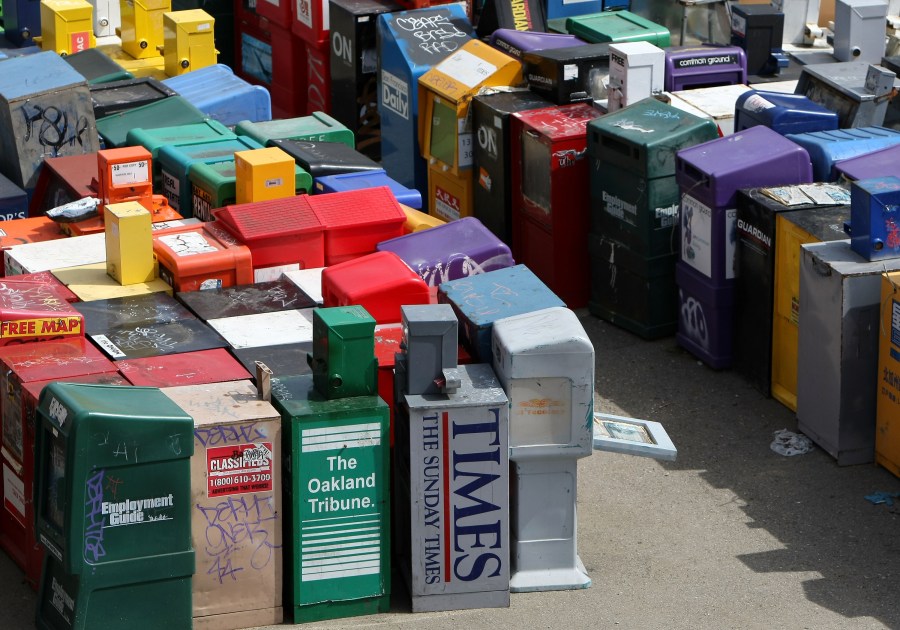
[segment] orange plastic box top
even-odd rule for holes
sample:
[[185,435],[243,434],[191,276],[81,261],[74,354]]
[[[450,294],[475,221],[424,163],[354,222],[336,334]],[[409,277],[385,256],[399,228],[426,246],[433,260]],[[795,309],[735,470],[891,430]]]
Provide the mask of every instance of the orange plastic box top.
[[[0,251],[8,249],[14,245],[58,239],[66,236],[55,222],[45,216],[4,221],[0,227]],[[5,276],[5,271],[3,257],[0,253],[0,271]]]
[[160,277],[177,291],[191,291],[206,288],[219,288],[252,283],[254,280],[251,253],[248,247],[235,243],[222,242],[202,224],[184,226],[157,231],[153,237],[153,249],[158,258]]

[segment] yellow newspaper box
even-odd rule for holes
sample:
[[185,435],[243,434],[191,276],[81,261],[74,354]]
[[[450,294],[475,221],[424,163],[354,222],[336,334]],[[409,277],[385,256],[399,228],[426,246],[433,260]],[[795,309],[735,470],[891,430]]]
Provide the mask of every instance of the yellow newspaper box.
[[430,216],[445,222],[453,221],[468,216],[472,216],[474,201],[474,178],[471,171],[460,174],[455,174],[448,170],[444,170],[440,164],[433,164],[428,166],[428,195]]
[[43,50],[52,50],[63,56],[83,51],[96,46],[96,42],[93,32],[93,5],[85,0],[41,0],[40,7],[40,15],[42,31],[41,45]]
[[235,173],[236,203],[240,204],[291,197],[295,195],[295,180],[296,162],[288,153],[276,147],[235,152]]
[[418,86],[419,92],[419,140],[423,155],[430,164],[439,162],[455,173],[472,168],[473,152],[472,128],[469,107],[471,100],[482,87],[519,85],[522,81],[521,62],[478,40],[469,40],[459,49],[420,77]]
[[[419,140],[422,154],[429,164],[429,213],[445,220],[472,215],[472,189],[474,144],[469,103],[482,87],[515,86],[522,82],[521,62],[478,40],[471,40],[419,78],[418,88]],[[460,192],[459,206],[454,213],[436,213],[435,185],[431,180],[434,172],[442,173],[442,179],[455,180],[451,187]]]
[[158,48],[164,45],[163,15],[171,10],[171,0],[121,0],[121,26],[120,33],[122,49],[136,59],[143,59],[160,56]]
[[877,385],[875,447],[875,459],[878,464],[884,467],[896,476],[900,476],[900,272],[882,273],[881,305],[880,310],[881,321],[878,354],[878,371],[879,381]]
[[122,203],[106,205],[104,211],[107,274],[122,285],[126,285],[149,282],[156,277],[152,240],[152,225],[150,212],[136,200]]
[[214,17],[201,9],[191,9],[164,13],[163,17],[165,73],[171,77],[216,64],[218,51],[214,47]]

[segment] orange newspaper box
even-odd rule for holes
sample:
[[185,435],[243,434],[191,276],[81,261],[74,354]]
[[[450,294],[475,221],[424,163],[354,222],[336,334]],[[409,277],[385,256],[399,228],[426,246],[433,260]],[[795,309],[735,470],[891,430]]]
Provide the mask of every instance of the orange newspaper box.
[[237,243],[222,241],[202,224],[159,230],[153,234],[153,250],[159,261],[159,277],[177,291],[190,291],[211,288],[220,288],[253,283],[254,277],[250,248]]
[[0,227],[0,275],[5,275],[5,268],[2,251],[10,248],[15,245],[58,239],[66,236],[55,222],[45,216],[10,220],[4,221]]
[[142,146],[133,146],[98,151],[98,187],[101,203],[105,205],[129,201],[137,201],[149,209],[148,205],[152,196],[152,165],[150,152]]
[[152,161],[150,152],[142,146],[134,146],[102,150],[97,152],[98,171],[96,186],[100,203],[98,207],[98,216],[75,222],[62,224],[64,230],[73,236],[85,235],[104,231],[103,213],[106,205],[128,202],[137,202],[150,212],[151,222],[174,221],[184,217],[170,207],[164,195],[154,195],[152,191]]

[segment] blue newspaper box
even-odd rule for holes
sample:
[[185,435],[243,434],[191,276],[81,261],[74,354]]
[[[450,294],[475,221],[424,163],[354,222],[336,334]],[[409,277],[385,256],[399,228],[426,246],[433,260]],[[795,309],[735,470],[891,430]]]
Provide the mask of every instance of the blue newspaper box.
[[89,88],[86,79],[54,52],[47,51],[4,60],[0,72],[0,171],[14,183],[30,194],[36,185],[39,171],[44,159],[96,152],[100,148]]
[[427,191],[427,166],[418,143],[418,80],[427,71],[473,37],[472,27],[462,6],[457,3],[443,6],[379,15],[377,32],[380,63],[377,85],[379,114],[381,118],[382,149],[381,154],[382,164],[388,174],[402,184],[420,191]]
[[0,220],[5,221],[20,218],[26,218],[28,215],[28,201],[27,196],[24,190],[14,184],[0,173]]
[[900,178],[893,176],[886,176],[854,181],[851,185],[851,249],[867,260],[872,261],[894,258],[900,258]]
[[735,104],[735,132],[757,125],[765,125],[781,135],[832,130],[838,129],[839,118],[837,113],[813,101],[804,95],[754,90],[749,90],[739,96]]
[[492,355],[491,341],[494,321],[550,307],[564,307],[565,303],[525,265],[517,265],[481,274],[441,283],[438,289],[438,303],[451,305],[459,320],[461,341],[476,362],[490,362]]
[[205,114],[227,126],[232,126],[244,120],[255,122],[272,120],[271,101],[268,89],[259,85],[253,85],[235,75],[229,67],[221,64],[215,64],[164,80],[163,83],[172,89]]
[[346,191],[387,186],[391,191],[398,202],[412,208],[421,210],[422,206],[422,195],[418,190],[404,186],[391,177],[382,169],[378,171],[365,171],[325,176],[317,178],[314,185],[315,192],[322,193],[342,192]]
[[18,46],[25,46],[33,44],[33,37],[41,35],[40,0],[4,0],[3,5],[3,18],[4,34],[11,44]]
[[872,126],[795,134],[787,134],[787,138],[805,149],[808,153],[812,164],[814,181],[821,182],[834,181],[837,175],[833,168],[836,162],[900,144],[900,131],[878,126]]

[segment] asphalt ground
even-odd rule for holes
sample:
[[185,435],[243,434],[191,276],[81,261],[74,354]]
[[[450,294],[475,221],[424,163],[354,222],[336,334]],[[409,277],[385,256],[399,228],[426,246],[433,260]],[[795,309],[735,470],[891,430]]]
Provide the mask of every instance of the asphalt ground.
[[[676,345],[674,337],[648,342],[579,310],[596,352],[596,409],[602,412],[662,422],[678,448],[677,462],[664,462],[624,455],[597,452],[579,462],[578,549],[593,584],[587,590],[512,594],[510,608],[412,614],[403,582],[395,577],[391,613],[303,625],[312,628],[404,627],[437,629],[558,628],[698,629],[751,628],[900,628],[900,606],[897,584],[900,579],[900,505],[874,504],[864,498],[876,492],[900,493],[900,480],[875,464],[841,467],[820,448],[792,458],[778,455],[769,448],[776,430],[797,430],[794,414],[775,400],[762,396],[733,371],[712,371]],[[0,629],[34,628],[35,594],[22,582],[21,571],[0,553]]]

